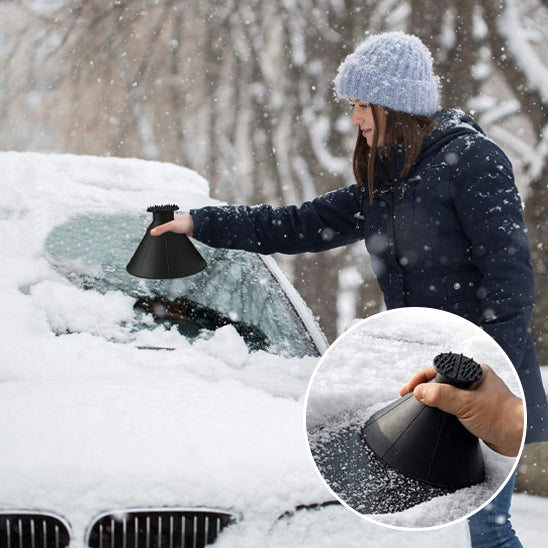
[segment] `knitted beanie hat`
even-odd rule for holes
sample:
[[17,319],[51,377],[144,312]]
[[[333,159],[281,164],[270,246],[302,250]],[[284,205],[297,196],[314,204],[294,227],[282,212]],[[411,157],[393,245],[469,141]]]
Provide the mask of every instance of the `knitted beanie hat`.
[[334,81],[336,94],[342,98],[352,98],[368,102],[413,115],[431,116],[439,109],[439,82],[433,71],[433,62],[431,53],[418,37],[400,32],[391,32],[371,36],[358,46],[354,52],[346,57],[339,67]]

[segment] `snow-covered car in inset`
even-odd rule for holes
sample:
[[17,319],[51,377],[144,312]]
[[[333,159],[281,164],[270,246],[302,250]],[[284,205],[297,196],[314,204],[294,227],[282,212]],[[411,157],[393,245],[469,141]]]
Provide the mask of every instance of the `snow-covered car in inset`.
[[210,204],[207,181],[183,167],[139,160],[63,155],[0,153],[2,180],[0,210],[1,295],[0,340],[0,547],[73,547],[202,546],[214,542],[219,546],[360,546],[371,528],[375,529],[376,546],[391,545],[397,532],[375,528],[339,505],[332,505],[332,497],[315,471],[307,451],[303,422],[303,406],[307,383],[327,343],[310,312],[272,259],[237,251],[215,250],[195,243],[209,265],[203,272],[189,278],[159,281],[132,277],[124,270],[150,221],[147,206],[178,201],[182,209]]

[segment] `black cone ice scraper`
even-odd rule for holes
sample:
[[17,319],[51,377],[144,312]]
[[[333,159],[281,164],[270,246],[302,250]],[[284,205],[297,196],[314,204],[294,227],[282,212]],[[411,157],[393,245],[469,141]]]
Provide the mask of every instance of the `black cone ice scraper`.
[[148,227],[146,233],[126,268],[129,273],[137,277],[156,279],[165,279],[178,278],[193,275],[200,271],[206,266],[206,262],[195,248],[186,235],[169,232],[165,233],[160,236],[151,236],[150,229],[174,219],[174,211],[180,208],[176,205],[160,205],[148,207],[147,211],[153,213],[153,221]]
[[[483,457],[478,438],[469,432],[455,416],[425,405],[416,400],[411,392],[377,412],[367,421],[361,432],[367,445],[384,464],[411,478],[439,487],[450,489],[458,489],[478,483],[484,479]],[[447,383],[465,389],[482,377],[481,366],[473,360],[462,355],[449,352],[437,355],[434,360],[434,367],[438,375],[430,382]]]

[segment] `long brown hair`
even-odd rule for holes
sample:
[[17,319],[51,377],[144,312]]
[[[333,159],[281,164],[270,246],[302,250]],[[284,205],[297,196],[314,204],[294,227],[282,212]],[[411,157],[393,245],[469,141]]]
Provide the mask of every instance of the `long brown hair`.
[[[377,156],[379,137],[378,130],[383,110],[386,117],[386,124],[384,138],[384,145],[403,143],[404,149],[404,164],[400,176],[406,175],[417,158],[421,149],[424,138],[435,128],[435,121],[429,117],[416,116],[386,108],[378,105],[371,105],[375,129],[371,148],[359,128],[353,156],[353,171],[358,185],[362,186],[365,178],[367,179],[370,204],[373,203],[374,179],[375,161]],[[390,156],[390,148],[388,145],[386,150]]]

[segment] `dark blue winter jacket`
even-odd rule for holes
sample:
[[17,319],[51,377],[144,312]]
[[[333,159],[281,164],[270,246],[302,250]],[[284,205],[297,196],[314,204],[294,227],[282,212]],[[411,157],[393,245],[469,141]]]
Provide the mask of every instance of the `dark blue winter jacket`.
[[278,252],[290,254],[321,251],[364,239],[388,309],[411,306],[436,308],[458,314],[479,325],[499,343],[516,367],[526,395],[528,418],[527,442],[548,441],[548,419],[545,394],[532,338],[528,330],[534,301],[533,274],[521,200],[514,182],[512,166],[500,148],[487,138],[471,118],[456,110],[438,112],[436,129],[425,139],[420,155],[408,174],[401,177],[404,155],[401,145],[393,145],[389,155],[377,162],[373,206],[369,201],[367,190],[357,185],[341,188],[297,207],[245,206],[208,207],[190,211],[194,221],[194,237],[214,247],[237,248],[267,254]]

